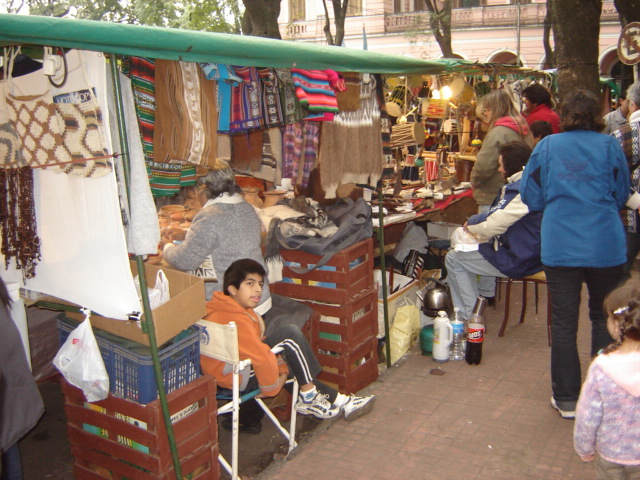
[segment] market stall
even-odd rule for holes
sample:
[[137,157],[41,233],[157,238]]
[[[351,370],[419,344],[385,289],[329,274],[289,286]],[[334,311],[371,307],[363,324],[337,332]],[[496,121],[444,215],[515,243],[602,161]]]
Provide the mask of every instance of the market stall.
[[[100,136],[98,147],[64,157],[52,152],[33,152],[33,203],[25,205],[25,209],[32,208],[31,227],[37,226],[40,254],[22,251],[33,268],[25,275],[24,263],[17,265],[14,257],[5,259],[8,266],[6,277],[24,285],[26,291],[35,291],[83,306],[104,317],[126,324],[142,319],[142,332],[154,354],[154,365],[167,431],[172,431],[157,355],[158,312],[151,310],[146,288],[149,277],[142,256],[155,253],[159,234],[151,190],[146,177],[144,134],[132,119],[138,118],[131,98],[135,93],[118,69],[120,55],[166,60],[258,67],[265,65],[282,68],[321,69],[368,74],[437,73],[458,62],[436,62],[351,50],[258,38],[44,17],[0,15],[0,44],[8,48],[6,58],[17,62],[18,46],[25,52],[51,47],[48,51],[41,50],[47,68],[52,68],[49,78],[31,73],[34,82],[27,82],[21,77],[10,78],[2,84],[13,98],[24,98],[35,92],[48,91],[63,103],[73,104],[87,92],[94,110],[83,115],[93,127],[92,134]],[[127,254],[135,255],[134,269],[139,273],[142,302],[138,299],[134,278]],[[193,287],[187,279],[178,292],[177,298]],[[176,449],[172,448],[175,471],[181,473]],[[49,113],[54,102],[49,101],[46,107]],[[69,168],[66,174],[55,170]],[[7,238],[7,229],[3,227],[3,237]],[[135,324],[125,327],[140,330]],[[96,128],[98,117],[103,126]],[[38,245],[34,237],[31,246]],[[38,139],[36,146],[45,144]]]

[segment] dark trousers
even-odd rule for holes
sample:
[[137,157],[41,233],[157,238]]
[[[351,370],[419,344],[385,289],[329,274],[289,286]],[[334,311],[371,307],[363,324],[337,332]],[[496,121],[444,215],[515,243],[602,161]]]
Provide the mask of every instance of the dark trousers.
[[640,233],[632,233],[626,232],[627,256],[627,261],[624,267],[624,280],[630,278],[631,273],[634,262],[637,256],[640,251]]
[[619,284],[623,275],[623,265],[613,267],[601,268],[577,267],[544,267],[549,289],[552,312],[552,324],[551,371],[553,395],[559,407],[565,410],[574,410],[579,396],[581,385],[581,369],[577,346],[577,335],[582,283],[587,283],[589,298],[589,315],[591,322],[591,356],[595,356],[599,350],[613,342],[606,328],[606,317],[603,311],[603,303],[605,296]]
[[[275,328],[265,337],[264,342],[271,347],[283,346],[283,357],[289,368],[291,375],[295,377],[300,385],[313,383],[321,393],[328,395],[329,402],[334,403],[338,393],[332,388],[323,383],[316,378],[322,369],[304,335],[299,327],[293,324],[281,324]],[[262,418],[261,409],[252,400],[242,404],[240,412],[240,423],[244,425],[250,424]],[[253,373],[244,391],[250,391],[258,387],[257,379]]]
[[21,457],[18,443],[16,443],[2,454],[0,465],[0,480],[22,480],[22,470]]

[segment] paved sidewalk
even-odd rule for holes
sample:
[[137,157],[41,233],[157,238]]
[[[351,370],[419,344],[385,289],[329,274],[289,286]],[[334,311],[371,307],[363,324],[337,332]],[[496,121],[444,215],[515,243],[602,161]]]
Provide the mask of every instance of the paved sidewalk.
[[[412,480],[587,479],[595,478],[594,464],[584,464],[574,452],[572,440],[573,421],[563,419],[550,406],[550,349],[547,343],[546,320],[546,295],[542,287],[538,315],[534,311],[532,290],[530,286],[528,314],[524,324],[518,324],[519,305],[513,304],[511,318],[504,337],[497,337],[503,306],[499,303],[497,309],[487,308],[488,333],[485,339],[482,364],[470,367],[465,361],[436,364],[431,357],[421,356],[418,345],[396,366],[383,373],[378,380],[363,391],[377,396],[377,402],[370,414],[350,423],[340,419],[322,424],[306,439],[288,461],[276,461],[256,478],[262,480],[298,480],[305,477],[320,480]],[[589,362],[590,327],[586,307],[586,296],[583,290],[579,343],[584,375]],[[430,374],[431,370],[439,367],[446,373],[441,376]],[[514,287],[512,298],[520,298],[520,286]]]

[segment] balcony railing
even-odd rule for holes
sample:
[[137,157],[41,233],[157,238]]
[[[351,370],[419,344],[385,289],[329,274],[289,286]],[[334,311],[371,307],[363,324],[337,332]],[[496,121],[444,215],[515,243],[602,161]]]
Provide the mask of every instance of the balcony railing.
[[[518,5],[494,5],[488,6],[456,9],[452,10],[452,29],[469,28],[514,26],[517,22],[518,12]],[[387,15],[385,19],[385,32],[392,32],[403,31],[414,26],[419,23],[424,24],[428,23],[428,11],[421,11]],[[546,3],[535,3],[533,4],[525,4],[520,6],[520,22],[521,26],[542,25],[546,14]],[[618,21],[618,15],[612,0],[603,1],[601,22]]]

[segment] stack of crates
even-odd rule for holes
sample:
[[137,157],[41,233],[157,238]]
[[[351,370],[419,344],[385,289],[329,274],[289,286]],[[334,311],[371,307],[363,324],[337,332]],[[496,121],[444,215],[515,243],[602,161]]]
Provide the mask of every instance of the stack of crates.
[[378,375],[377,338],[378,329],[377,312],[377,294],[373,279],[373,239],[366,239],[338,252],[323,266],[306,273],[296,273],[295,268],[306,268],[316,265],[322,257],[297,250],[280,250],[284,264],[283,281],[270,285],[271,292],[302,301],[320,315],[314,315],[312,326],[311,344],[323,369],[319,379],[345,393],[355,393],[376,380]]
[[[107,399],[88,404],[82,392],[62,379],[62,388],[69,440],[74,460],[74,477],[78,480],[94,480],[98,479],[117,480],[168,480],[176,478],[166,429],[159,399],[145,405],[110,395]],[[218,460],[216,383],[214,378],[205,375],[168,395],[168,403],[183,479],[196,480],[218,480],[220,475]]]

